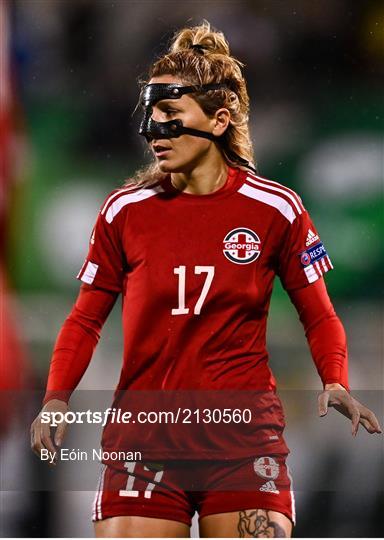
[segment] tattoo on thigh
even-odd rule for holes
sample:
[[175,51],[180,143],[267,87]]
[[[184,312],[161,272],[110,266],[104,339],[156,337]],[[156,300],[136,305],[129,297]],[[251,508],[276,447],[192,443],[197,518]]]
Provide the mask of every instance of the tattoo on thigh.
[[284,529],[277,523],[269,519],[269,512],[265,510],[245,510],[239,512],[238,532],[240,538],[244,538],[248,537],[253,538],[287,538]]

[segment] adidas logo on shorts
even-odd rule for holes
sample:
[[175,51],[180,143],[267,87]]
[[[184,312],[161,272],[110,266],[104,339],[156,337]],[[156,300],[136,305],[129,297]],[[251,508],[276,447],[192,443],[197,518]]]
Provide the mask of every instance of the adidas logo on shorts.
[[274,481],[268,481],[260,487],[260,491],[268,492],[276,494],[277,494],[281,493],[277,489]]

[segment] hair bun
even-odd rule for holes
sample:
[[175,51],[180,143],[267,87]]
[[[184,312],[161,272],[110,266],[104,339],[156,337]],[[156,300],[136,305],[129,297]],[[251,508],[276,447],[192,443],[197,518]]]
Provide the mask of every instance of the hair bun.
[[173,53],[186,49],[193,50],[201,54],[209,53],[220,54],[230,56],[229,45],[223,33],[213,29],[208,21],[204,20],[201,25],[184,29],[176,33],[174,37],[169,51]]

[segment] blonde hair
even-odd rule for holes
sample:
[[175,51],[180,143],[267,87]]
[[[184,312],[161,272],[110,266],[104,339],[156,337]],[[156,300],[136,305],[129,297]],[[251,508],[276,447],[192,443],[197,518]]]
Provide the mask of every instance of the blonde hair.
[[[197,101],[206,115],[212,117],[219,108],[227,108],[230,113],[230,124],[219,142],[219,146],[224,158],[229,165],[242,165],[241,159],[253,164],[253,147],[249,131],[249,97],[247,92],[246,83],[241,70],[243,64],[231,56],[228,42],[222,32],[214,30],[206,20],[201,25],[180,30],[174,36],[168,53],[158,59],[151,67],[149,71],[149,78],[165,75],[177,76],[184,82],[190,85],[199,86],[207,84],[225,82],[226,87],[206,92],[197,92],[190,95]],[[160,181],[165,176],[154,162],[135,174],[135,181],[141,184],[148,184]],[[239,161],[234,154],[240,157]]]

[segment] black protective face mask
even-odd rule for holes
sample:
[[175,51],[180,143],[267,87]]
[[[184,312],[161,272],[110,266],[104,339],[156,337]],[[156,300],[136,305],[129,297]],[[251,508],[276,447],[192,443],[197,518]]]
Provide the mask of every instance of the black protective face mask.
[[173,84],[149,84],[144,87],[141,96],[141,103],[144,111],[144,115],[139,130],[139,134],[144,136],[148,142],[154,139],[159,139],[176,138],[184,134],[192,135],[209,139],[217,142],[219,138],[210,133],[186,127],[184,127],[182,121],[177,119],[166,122],[158,122],[152,119],[153,107],[157,102],[166,99],[179,99],[184,95],[190,93],[226,88],[226,85],[221,83],[202,85],[201,87],[187,86],[171,83]]
[[[146,84],[141,94],[140,102],[143,108],[143,117],[139,129],[139,134],[145,137],[148,143],[154,139],[164,139],[177,138],[184,134],[205,138],[219,143],[221,138],[216,136],[211,133],[191,128],[185,127],[180,119],[176,119],[166,122],[158,122],[152,119],[153,107],[158,101],[169,99],[180,99],[183,95],[196,92],[205,92],[222,88],[227,88],[226,83],[217,83],[198,86],[184,86],[180,84],[172,83],[168,84],[162,83]],[[256,169],[245,160],[232,151],[226,151],[227,154],[230,159],[256,172]]]

